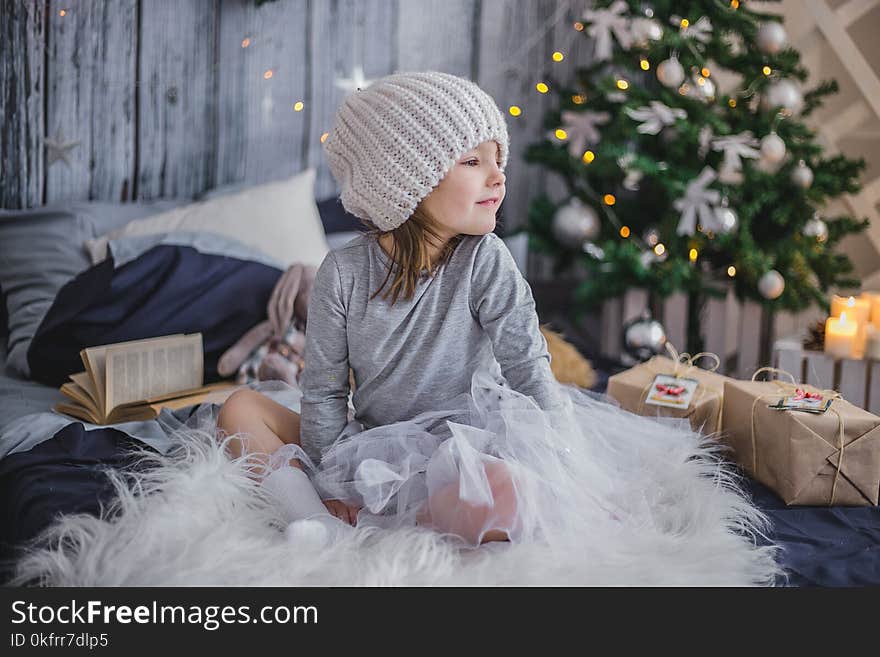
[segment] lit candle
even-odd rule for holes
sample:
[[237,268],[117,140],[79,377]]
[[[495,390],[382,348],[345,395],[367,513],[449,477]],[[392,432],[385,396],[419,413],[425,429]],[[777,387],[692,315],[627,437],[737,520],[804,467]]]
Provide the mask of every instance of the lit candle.
[[864,353],[865,358],[880,360],[880,329],[870,323],[866,328],[866,345]]
[[870,323],[874,325],[877,329],[880,329],[880,292],[873,291],[875,292],[864,292],[862,296],[869,298],[871,310],[870,313]]
[[844,310],[839,317],[830,317],[826,320],[824,340],[824,351],[836,358],[854,358],[856,343],[858,336],[858,328],[855,322],[848,319]]
[[849,321],[855,323],[857,332],[857,336],[854,353],[851,357],[858,358],[862,358],[866,340],[866,333],[865,329],[870,317],[871,311],[871,303],[870,299],[863,295],[859,297],[842,297],[835,294],[832,299],[831,315],[835,317],[841,317],[841,314],[845,311]]

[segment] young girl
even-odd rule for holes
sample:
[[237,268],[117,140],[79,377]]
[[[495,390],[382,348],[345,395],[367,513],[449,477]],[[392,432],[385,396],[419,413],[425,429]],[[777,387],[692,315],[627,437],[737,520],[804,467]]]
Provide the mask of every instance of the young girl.
[[[623,412],[553,378],[546,341],[540,332],[532,294],[503,241],[492,232],[505,194],[505,170],[510,146],[504,116],[490,97],[470,81],[440,72],[392,74],[345,98],[324,147],[346,210],[360,218],[371,230],[328,254],[316,274],[308,315],[300,415],[254,390],[236,391],[222,407],[217,425],[228,434],[243,433],[237,451],[267,455],[271,473],[262,483],[285,500],[291,520],[335,517],[348,525],[389,527],[423,526],[475,547],[488,541],[577,540],[577,532],[614,531],[624,514],[650,507],[646,472],[687,462],[694,453],[694,434]],[[348,415],[349,367],[354,376],[353,417]]]

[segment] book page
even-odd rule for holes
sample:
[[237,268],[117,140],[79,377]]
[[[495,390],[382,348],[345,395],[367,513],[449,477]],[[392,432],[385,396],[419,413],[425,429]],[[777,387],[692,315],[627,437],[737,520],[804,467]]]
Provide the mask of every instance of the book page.
[[182,336],[167,336],[163,339],[154,339],[106,346],[106,405],[111,411],[118,405],[200,387],[203,383],[203,350],[201,333]]
[[102,345],[83,349],[80,353],[81,358],[87,370],[94,382],[97,395],[96,401],[104,416],[108,415],[112,407],[107,405],[106,384],[106,351],[109,346],[137,346],[158,341],[165,341],[173,337],[184,337],[184,334],[175,334],[167,336],[116,343],[112,345]]

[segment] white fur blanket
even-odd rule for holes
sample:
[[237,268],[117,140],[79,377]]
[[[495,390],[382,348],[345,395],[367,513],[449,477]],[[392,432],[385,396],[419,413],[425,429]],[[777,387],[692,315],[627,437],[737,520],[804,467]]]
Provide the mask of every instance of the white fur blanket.
[[207,431],[201,439],[193,439],[165,457],[143,452],[154,466],[138,474],[111,472],[119,498],[101,517],[73,515],[60,518],[43,537],[44,542],[19,561],[15,583],[54,586],[193,586],[564,585],[665,585],[734,586],[772,584],[779,571],[772,546],[757,547],[754,532],[762,527],[763,518],[740,494],[728,471],[714,457],[706,442],[693,445],[694,458],[684,459],[677,471],[660,473],[645,486],[655,486],[649,522],[625,524],[613,532],[574,531],[567,545],[488,543],[475,550],[464,550],[434,531],[418,528],[390,531],[373,527],[358,529],[328,549],[288,542],[275,504],[247,474],[248,463],[229,459]]

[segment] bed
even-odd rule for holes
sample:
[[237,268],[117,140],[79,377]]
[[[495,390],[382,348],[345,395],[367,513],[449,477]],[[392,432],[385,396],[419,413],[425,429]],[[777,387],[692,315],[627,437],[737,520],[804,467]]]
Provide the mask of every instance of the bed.
[[[62,397],[57,388],[71,371],[79,371],[78,350],[84,346],[184,331],[204,332],[206,382],[219,379],[216,369],[217,358],[246,330],[265,318],[265,302],[283,268],[260,250],[230,237],[178,230],[159,234],[122,236],[109,244],[112,257],[96,264],[86,260],[75,262],[44,294],[43,313],[26,349],[28,376],[21,376],[22,352],[20,339],[14,355],[6,348],[14,331],[21,331],[15,307],[4,320],[0,348],[0,493],[4,501],[0,523],[0,546],[4,581],[10,576],[19,548],[62,517],[99,517],[114,501],[118,491],[109,473],[156,466],[143,459],[144,452],[163,456],[174,450],[175,431],[193,422],[194,418],[215,415],[220,406],[211,403],[164,412],[155,420],[102,427],[84,423],[49,410]],[[771,522],[771,528],[758,544],[778,546],[777,560],[783,571],[775,577],[775,584],[791,586],[880,585],[880,510],[874,507],[838,508],[786,507],[771,491],[745,478],[745,487]],[[79,230],[72,242],[100,235],[138,219],[180,207],[181,201],[121,210],[112,204],[71,210]],[[359,225],[333,200],[316,203],[328,248],[335,248],[357,235]],[[525,241],[522,235],[505,238],[519,265],[525,267]],[[51,262],[58,256],[41,254],[36,252],[17,255]],[[227,466],[202,453],[203,461],[221,472]],[[3,299],[22,291],[7,284]],[[44,236],[48,244],[59,237],[51,229]],[[4,246],[8,280],[10,241]],[[223,301],[231,298],[242,300],[233,307]],[[654,582],[623,578],[622,583]],[[176,313],[163,312],[176,303]],[[209,269],[213,276],[199,275]]]

